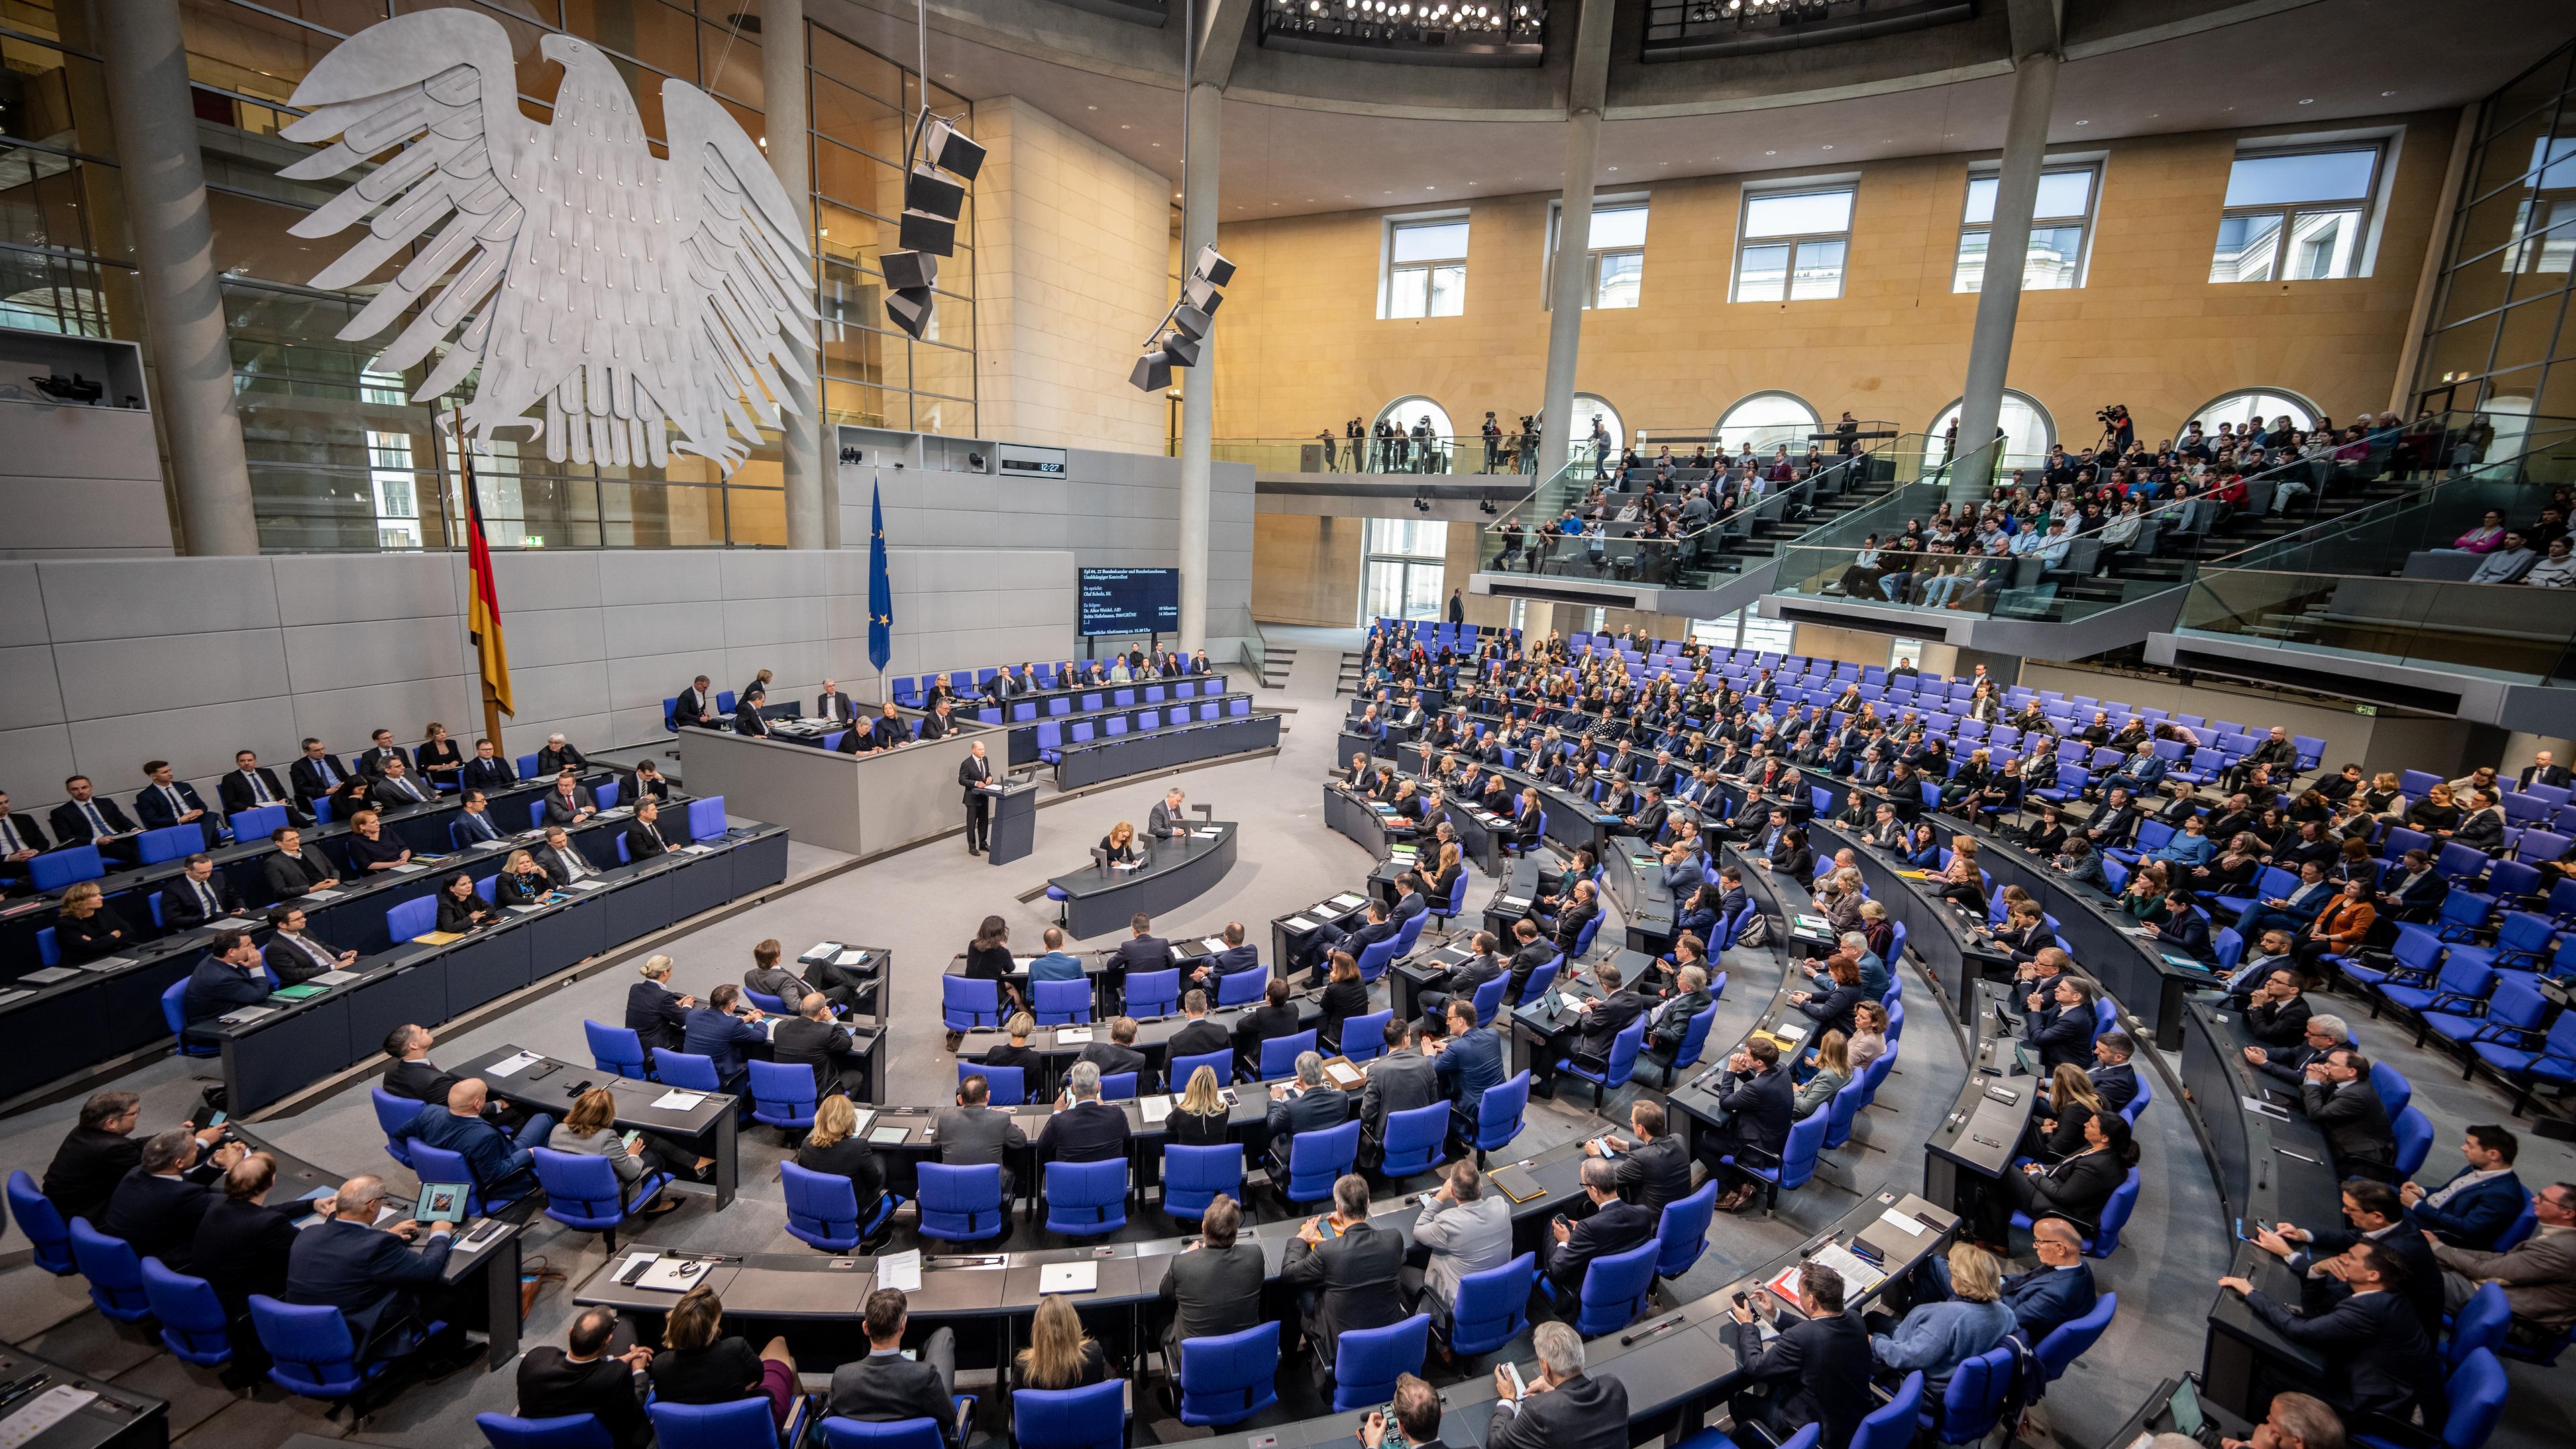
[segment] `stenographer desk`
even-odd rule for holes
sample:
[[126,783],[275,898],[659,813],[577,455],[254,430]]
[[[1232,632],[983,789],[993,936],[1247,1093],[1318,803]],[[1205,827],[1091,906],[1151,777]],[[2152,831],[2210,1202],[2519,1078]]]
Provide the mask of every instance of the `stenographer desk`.
[[[408,941],[393,944],[352,964],[358,977],[298,1001],[273,996],[266,1006],[231,1013],[215,1022],[231,1111],[246,1114],[379,1053],[387,1033],[396,1025],[441,1023],[605,951],[713,907],[785,880],[788,833],[775,825],[754,825],[675,849],[648,860],[619,866],[611,853],[592,887],[553,892],[542,905],[503,909],[497,922],[444,942]],[[459,870],[496,869],[515,841],[425,874],[444,879]],[[596,864],[616,825],[582,831],[584,854]]]
[[1156,841],[1140,834],[1136,841],[1148,857],[1130,869],[1094,865],[1054,878],[1049,884],[1063,893],[1066,929],[1071,939],[1086,939],[1125,928],[1133,914],[1162,915],[1204,894],[1225,877],[1235,865],[1239,827],[1233,822],[1192,823],[1188,836]]

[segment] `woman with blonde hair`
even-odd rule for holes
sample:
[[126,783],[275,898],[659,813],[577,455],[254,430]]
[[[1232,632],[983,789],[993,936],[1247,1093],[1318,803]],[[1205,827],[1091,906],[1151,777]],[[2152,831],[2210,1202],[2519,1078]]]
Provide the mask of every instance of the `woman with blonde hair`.
[[873,1222],[883,1204],[885,1175],[883,1168],[867,1141],[856,1136],[856,1111],[847,1096],[837,1093],[823,1098],[814,1110],[814,1125],[795,1157],[796,1165],[809,1172],[842,1177],[850,1181],[858,1208],[857,1219],[862,1226]]
[[1965,1241],[1954,1243],[1945,1260],[1935,1260],[1933,1276],[1947,1289],[1948,1299],[1919,1303],[1907,1313],[1892,1335],[1872,1335],[1871,1346],[1874,1361],[1894,1373],[1923,1372],[1925,1402],[1936,1402],[1960,1363],[1994,1349],[2018,1324],[2012,1309],[2001,1303],[2001,1270],[1995,1258],[1985,1249]]
[[58,904],[55,928],[59,953],[66,964],[78,964],[101,959],[133,944],[136,929],[108,902],[96,881],[80,881],[66,888]]
[[1222,1146],[1228,1142],[1230,1109],[1222,1094],[1216,1073],[1208,1066],[1202,1065],[1194,1069],[1166,1125],[1170,1142],[1186,1146]]
[[2045,1111],[2037,1126],[2045,1136],[2037,1154],[2044,1160],[2057,1161],[2085,1148],[2085,1121],[2107,1109],[2090,1077],[2082,1066],[2069,1062],[2058,1065],[2051,1075]]
[[[601,1156],[609,1160],[623,1194],[650,1173],[671,1173],[681,1176],[694,1176],[694,1169],[665,1150],[661,1144],[640,1137],[631,1144],[614,1127],[616,1108],[614,1095],[603,1087],[584,1091],[563,1120],[553,1127],[546,1145],[550,1150],[571,1155]],[[678,1208],[678,1198],[665,1195],[644,1211],[644,1216],[660,1216]]]
[[1109,1371],[1106,1356],[1100,1344],[1086,1334],[1069,1300],[1059,1294],[1043,1297],[1035,1314],[1028,1347],[1019,1351],[1012,1364],[1011,1386],[1014,1393],[1027,1390],[1058,1391],[1084,1387],[1106,1381]]
[[1951,861],[1933,879],[1940,882],[1939,897],[1967,907],[1973,915],[1982,918],[1988,910],[1988,898],[1978,864],[1978,842],[1969,835],[1953,835]]
[[1806,1060],[1814,1069],[1793,1099],[1792,1121],[1802,1119],[1815,1109],[1830,1102],[1836,1093],[1851,1081],[1854,1069],[1848,1054],[1849,1037],[1842,1031],[1829,1029],[1822,1034]]
[[361,809],[350,816],[351,833],[344,846],[349,863],[360,877],[410,863],[412,852],[398,840],[382,832],[380,813],[372,809]]
[[503,907],[534,904],[550,892],[551,886],[542,866],[537,864],[528,850],[520,848],[510,852],[494,883],[494,904]]
[[1855,1027],[1846,1044],[1845,1053],[1851,1073],[1856,1076],[1885,1054],[1888,1049],[1887,1032],[1891,1023],[1886,1007],[1876,1000],[1860,1002],[1854,1009],[1853,1016]]
[[663,1333],[664,1348],[654,1355],[647,1372],[656,1399],[667,1403],[701,1405],[728,1403],[757,1395],[770,1400],[774,1421],[782,1428],[787,1421],[797,1392],[796,1367],[783,1337],[774,1337],[756,1356],[741,1337],[721,1334],[722,1304],[716,1293],[702,1285],[683,1294],[668,1310]]
[[1115,823],[1098,847],[1104,852],[1108,864],[1134,864],[1138,857],[1134,843],[1136,831],[1131,822],[1123,820]]

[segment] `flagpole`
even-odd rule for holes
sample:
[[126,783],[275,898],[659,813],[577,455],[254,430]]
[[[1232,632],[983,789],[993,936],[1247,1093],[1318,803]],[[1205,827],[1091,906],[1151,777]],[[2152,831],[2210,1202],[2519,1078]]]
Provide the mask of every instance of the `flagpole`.
[[[479,532],[479,503],[471,458],[471,449],[463,433],[460,409],[451,408],[450,419],[460,460],[464,496],[463,522],[469,532]],[[498,699],[485,672],[478,666],[477,673],[484,725],[484,737],[492,741],[496,752],[506,757]]]

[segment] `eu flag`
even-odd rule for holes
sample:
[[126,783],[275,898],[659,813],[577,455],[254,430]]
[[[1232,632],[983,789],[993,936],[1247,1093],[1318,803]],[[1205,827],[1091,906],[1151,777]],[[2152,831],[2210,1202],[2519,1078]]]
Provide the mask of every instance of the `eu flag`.
[[891,656],[892,601],[887,552],[882,518],[881,485],[872,482],[872,515],[869,566],[869,631],[868,654],[872,667],[882,674]]

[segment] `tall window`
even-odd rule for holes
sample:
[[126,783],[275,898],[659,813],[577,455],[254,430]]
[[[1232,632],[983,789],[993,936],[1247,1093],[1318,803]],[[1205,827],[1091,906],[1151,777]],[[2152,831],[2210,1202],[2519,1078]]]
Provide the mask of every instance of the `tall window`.
[[2366,213],[2375,189],[2381,153],[2377,146],[2239,154],[2232,167],[2209,278],[2212,283],[2343,278],[2358,274]]
[[1855,190],[1847,185],[1830,188],[1746,194],[1739,234],[1734,300],[1740,302],[1827,299],[1841,296]]
[[[2023,276],[2023,291],[2081,287],[2096,180],[2095,167],[2081,166],[2043,171],[2039,185]],[[1954,293],[1980,291],[1999,181],[1995,176],[1980,176],[1969,179],[1954,278]]]
[[2526,180],[2530,190],[2517,207],[2510,239],[2503,255],[2503,270],[2509,273],[2567,274],[2576,258],[2576,138],[2544,135],[2534,141]]
[[[2053,420],[2042,406],[2028,395],[2007,389],[1999,402],[1998,425],[2004,436],[2002,456],[1995,462],[1998,468],[2025,466],[2043,459],[2055,438]],[[1955,402],[1935,419],[1929,430],[1935,440],[1930,449],[1935,461],[1948,457],[1941,441],[1961,419],[1962,405]],[[1961,453],[1973,452],[1979,445],[1978,440],[1962,438],[1958,441]]]
[[1365,519],[1361,621],[1377,618],[1434,619],[1440,617],[1443,599],[1448,523],[1437,520]]
[[1431,219],[1390,221],[1386,252],[1388,260],[1380,317],[1392,319],[1461,316],[1466,287],[1469,223],[1463,216]]
[[[2304,399],[2288,394],[2258,389],[2245,389],[2224,394],[2188,415],[2184,422],[2199,422],[2206,432],[2213,434],[2220,423],[2241,426],[2258,420],[2268,424],[2284,416],[2289,417],[2296,428],[2314,428],[2321,419],[2316,409]],[[2178,428],[2172,436],[2182,436]]]
[[[1648,216],[1648,203],[1641,198],[1597,204],[1591,216],[1585,265],[1584,304],[1586,308],[1633,308],[1639,305]],[[1552,206],[1550,222],[1551,265],[1561,242],[1562,208]]]
[[1802,400],[1785,392],[1764,392],[1751,395],[1731,406],[1718,422],[1715,431],[1719,451],[1732,455],[1749,443],[1758,454],[1768,456],[1778,444],[1789,444],[1794,452],[1803,453],[1810,435],[1819,429],[1818,415]]

